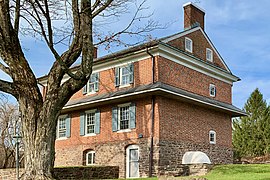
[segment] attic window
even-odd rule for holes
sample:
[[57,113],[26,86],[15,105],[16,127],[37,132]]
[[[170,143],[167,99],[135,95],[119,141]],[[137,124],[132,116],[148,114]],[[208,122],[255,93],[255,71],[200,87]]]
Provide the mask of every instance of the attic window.
[[191,39],[187,37],[185,37],[185,50],[191,53],[192,53],[193,49],[193,44]]
[[206,49],[206,60],[212,62],[213,62],[213,53],[211,49],[207,48]]
[[215,85],[211,84],[209,86],[209,93],[211,97],[215,97],[216,95],[216,89]]

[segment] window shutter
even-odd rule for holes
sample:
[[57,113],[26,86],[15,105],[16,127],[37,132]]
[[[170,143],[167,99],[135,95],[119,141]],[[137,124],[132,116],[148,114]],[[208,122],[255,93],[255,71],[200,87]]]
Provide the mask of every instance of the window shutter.
[[95,113],[95,133],[98,134],[100,133],[100,110],[97,110]]
[[87,88],[88,82],[83,88],[83,94],[87,94]]
[[133,129],[136,127],[136,108],[135,103],[131,103],[129,111],[130,111],[130,128]]
[[85,113],[84,112],[80,114],[80,134],[81,136],[85,135]]
[[117,107],[113,107],[112,110],[112,131],[114,132],[118,130],[118,108]]
[[115,69],[115,85],[116,87],[119,86],[120,82],[120,80],[119,73],[120,75],[119,71],[120,69],[121,68],[117,67]]
[[133,83],[134,81],[134,63],[133,63],[129,65],[129,83]]
[[94,76],[95,74],[95,81],[94,86],[94,90],[96,93],[99,89],[99,73],[95,73]]
[[70,136],[70,130],[71,132],[70,128],[71,120],[70,116],[67,116],[66,119],[66,137],[69,138]]

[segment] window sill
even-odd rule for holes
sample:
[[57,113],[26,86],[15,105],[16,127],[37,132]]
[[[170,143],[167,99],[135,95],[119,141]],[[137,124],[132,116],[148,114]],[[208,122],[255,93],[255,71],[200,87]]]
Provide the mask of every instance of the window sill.
[[215,145],[217,143],[215,142],[210,142],[210,144]]
[[95,136],[97,135],[94,133],[90,133],[92,134],[85,134],[84,137],[88,137]]
[[67,140],[69,138],[65,137],[60,137],[62,138],[58,138],[55,140]]
[[123,88],[131,86],[131,84],[128,84],[124,85],[120,85],[119,88]]
[[118,130],[117,133],[126,133],[131,132],[131,129],[125,129],[121,130]]
[[89,96],[87,95],[92,95],[97,93],[95,90],[94,92],[90,92],[83,95]]

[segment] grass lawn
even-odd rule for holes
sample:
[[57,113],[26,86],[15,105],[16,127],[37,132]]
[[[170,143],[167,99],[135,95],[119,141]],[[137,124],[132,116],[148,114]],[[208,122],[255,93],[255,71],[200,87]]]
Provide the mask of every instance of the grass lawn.
[[236,164],[232,165],[223,165],[215,166],[205,177],[209,180],[270,180],[270,164],[244,164],[246,165],[239,164]]
[[[221,165],[215,166],[206,176],[202,176],[210,180],[270,180],[270,164],[243,164],[245,165],[239,164],[235,164],[233,165]],[[173,180],[189,180],[193,178],[191,177],[176,177],[178,178],[173,178]],[[156,180],[159,178],[139,178],[135,180]]]

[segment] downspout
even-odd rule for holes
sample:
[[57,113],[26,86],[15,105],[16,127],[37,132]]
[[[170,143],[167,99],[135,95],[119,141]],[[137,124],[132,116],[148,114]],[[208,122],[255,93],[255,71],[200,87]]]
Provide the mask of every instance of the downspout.
[[[151,116],[151,127],[150,142],[150,146],[149,163],[149,177],[152,177],[153,167],[153,147],[154,141],[153,143],[154,131],[154,120],[155,110],[154,112],[155,108],[155,97],[156,96],[152,95],[152,100],[151,107],[152,105]],[[147,49],[147,54],[151,56],[152,62],[152,84],[156,83],[155,82],[155,58],[149,51],[147,47],[146,51]]]

